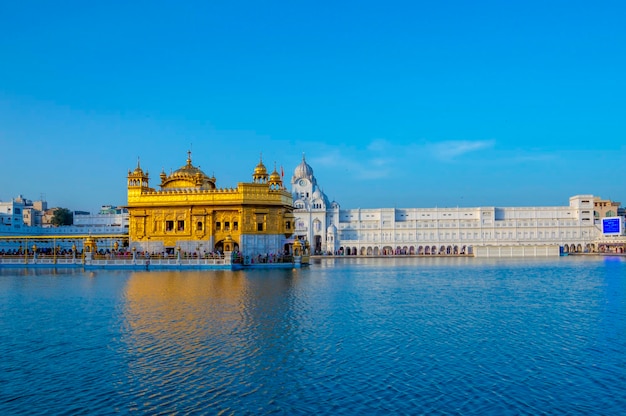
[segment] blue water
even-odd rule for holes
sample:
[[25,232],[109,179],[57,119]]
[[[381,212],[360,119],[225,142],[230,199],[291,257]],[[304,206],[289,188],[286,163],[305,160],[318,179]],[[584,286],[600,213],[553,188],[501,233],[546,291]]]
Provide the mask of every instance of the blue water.
[[547,260],[413,259],[356,259],[326,260],[300,270],[147,272],[0,269],[0,414],[273,414],[483,414],[588,414],[621,415],[626,412],[626,258],[565,258]]

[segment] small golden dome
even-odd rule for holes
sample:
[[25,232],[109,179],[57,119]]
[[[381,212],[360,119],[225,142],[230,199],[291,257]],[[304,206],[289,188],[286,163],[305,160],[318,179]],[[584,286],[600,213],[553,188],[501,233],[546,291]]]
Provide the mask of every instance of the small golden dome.
[[137,166],[134,170],[132,175],[143,176],[144,173],[140,166],[140,160],[138,157],[137,162]]
[[281,177],[276,168],[276,164],[275,164],[273,172],[270,174],[269,181],[274,183],[278,183],[281,182]]
[[267,174],[267,170],[265,166],[261,160],[257,166],[255,167],[254,174],[257,175],[265,175]]
[[270,182],[280,182],[281,180],[280,174],[277,172],[275,171],[271,173],[270,178]]

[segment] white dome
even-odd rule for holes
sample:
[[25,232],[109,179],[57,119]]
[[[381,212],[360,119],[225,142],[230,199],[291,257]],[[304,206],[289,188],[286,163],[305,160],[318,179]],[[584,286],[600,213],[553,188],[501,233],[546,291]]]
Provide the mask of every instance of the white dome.
[[310,179],[313,177],[313,170],[311,166],[306,163],[304,155],[303,154],[302,162],[295,168],[294,173],[294,178],[297,179],[305,178]]

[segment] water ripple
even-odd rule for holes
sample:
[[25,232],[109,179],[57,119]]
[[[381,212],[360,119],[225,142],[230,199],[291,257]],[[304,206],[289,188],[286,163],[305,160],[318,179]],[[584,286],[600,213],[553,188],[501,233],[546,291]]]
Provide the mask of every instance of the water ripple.
[[370,261],[324,263],[307,269],[239,272],[99,272],[95,275],[76,273],[14,273],[0,268],[0,400],[0,414],[106,414],[115,413],[172,414],[465,414],[621,414],[626,405],[626,267],[624,262],[607,263],[594,259],[573,258],[532,262],[424,259],[392,262]]

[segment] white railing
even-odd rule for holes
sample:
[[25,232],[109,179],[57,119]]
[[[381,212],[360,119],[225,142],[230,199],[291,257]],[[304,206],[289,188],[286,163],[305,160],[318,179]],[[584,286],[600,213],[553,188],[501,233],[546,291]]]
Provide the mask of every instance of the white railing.
[[50,266],[59,265],[78,265],[83,263],[82,259],[78,258],[74,258],[56,257],[58,258],[50,257],[34,258],[31,256],[27,257],[19,256],[0,256],[0,264],[13,265],[18,265],[22,264],[27,265],[52,265]]
[[96,259],[84,258],[46,257],[35,257],[31,256],[0,256],[0,265],[23,265],[27,266],[38,265],[55,267],[61,265],[79,265],[105,267],[107,266],[118,267],[199,267],[224,266],[232,265],[230,257],[199,258],[142,258],[100,258]]

